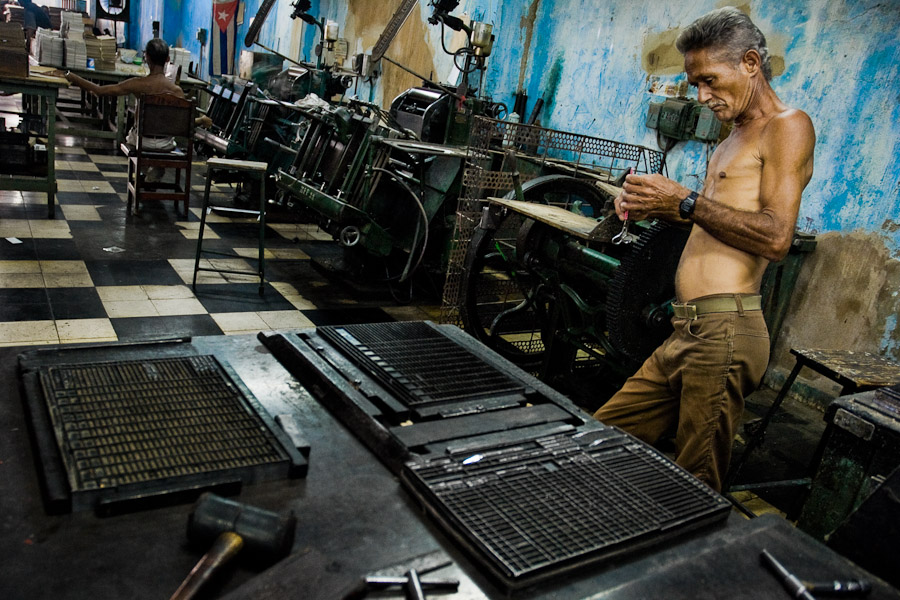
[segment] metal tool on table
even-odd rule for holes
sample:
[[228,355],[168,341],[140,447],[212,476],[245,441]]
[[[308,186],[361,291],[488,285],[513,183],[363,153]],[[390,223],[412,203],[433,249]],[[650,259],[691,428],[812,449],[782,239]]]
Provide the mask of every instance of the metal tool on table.
[[201,559],[172,596],[170,600],[186,600],[192,598],[212,577],[222,567],[246,547],[247,553],[260,562],[275,562],[288,555],[293,546],[297,518],[293,514],[283,515],[223,498],[207,492],[201,496],[189,518],[187,531],[189,540],[196,544],[212,544],[209,550]]
[[805,600],[815,600],[814,596],[807,590],[803,582],[789,571],[767,550],[763,549],[760,554],[760,558],[763,563],[779,580],[790,595],[794,598]]
[[369,592],[389,589],[394,587],[403,588],[406,600],[426,600],[425,591],[457,591],[460,582],[456,579],[421,579],[421,575],[446,567],[453,563],[444,551],[439,550],[415,557],[401,564],[386,568],[366,576],[349,591],[342,596],[342,600],[359,600],[365,598]]
[[864,596],[870,593],[872,588],[871,583],[865,580],[852,579],[846,580],[836,580],[824,582],[810,582],[802,581],[782,565],[768,550],[762,549],[760,556],[761,560],[764,564],[781,582],[785,588],[792,597],[807,600],[815,600],[814,594],[820,594],[824,596],[842,597],[847,596]]

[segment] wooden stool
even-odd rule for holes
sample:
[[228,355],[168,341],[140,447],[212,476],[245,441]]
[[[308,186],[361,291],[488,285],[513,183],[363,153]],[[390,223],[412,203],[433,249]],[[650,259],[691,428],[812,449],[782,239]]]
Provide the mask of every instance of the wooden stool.
[[[265,180],[268,163],[217,158],[212,158],[207,161],[207,172],[205,188],[197,246],[192,288],[196,292],[197,277],[198,271],[209,271],[223,273],[258,275],[259,279],[259,294],[263,296],[264,290],[265,262],[264,256],[265,246],[265,213],[266,207]],[[257,270],[253,272],[199,266],[202,253],[234,258],[245,258],[233,253],[208,250],[203,250],[202,245],[207,214],[212,210],[247,215],[257,215],[259,225]],[[240,209],[227,206],[211,206],[209,201],[211,182],[215,171],[224,171],[234,173],[245,173],[246,177],[259,179],[259,211],[254,210]]]
[[[809,478],[797,480],[757,483],[734,486],[734,481],[753,450],[759,446],[770,422],[784,400],[802,368],[807,367],[829,378],[842,386],[841,396],[875,389],[892,385],[900,382],[900,365],[871,353],[840,350],[790,349],[796,358],[796,363],[775,399],[750,437],[742,454],[734,464],[725,479],[722,490],[730,492],[767,487],[797,485],[809,486],[810,482]],[[811,463],[810,474],[814,470],[821,454],[821,443]]]

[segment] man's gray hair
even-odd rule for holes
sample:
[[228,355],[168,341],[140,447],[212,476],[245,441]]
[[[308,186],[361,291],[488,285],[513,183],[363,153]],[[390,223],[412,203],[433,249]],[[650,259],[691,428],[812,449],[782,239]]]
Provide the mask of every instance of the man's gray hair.
[[733,7],[724,7],[712,11],[699,18],[681,32],[675,42],[676,47],[680,53],[685,54],[691,50],[710,49],[719,50],[724,54],[724,58],[737,65],[748,50],[754,50],[761,56],[761,69],[766,81],[771,80],[772,72],[765,36],[746,14]]

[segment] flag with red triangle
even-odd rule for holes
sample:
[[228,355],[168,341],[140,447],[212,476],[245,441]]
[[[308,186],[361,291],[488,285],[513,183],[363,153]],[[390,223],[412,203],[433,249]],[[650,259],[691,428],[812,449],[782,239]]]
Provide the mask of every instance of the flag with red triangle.
[[236,40],[236,30],[235,15],[238,5],[238,0],[212,0],[213,12],[212,16],[213,24],[211,28],[212,48],[210,55],[210,75],[233,75]]

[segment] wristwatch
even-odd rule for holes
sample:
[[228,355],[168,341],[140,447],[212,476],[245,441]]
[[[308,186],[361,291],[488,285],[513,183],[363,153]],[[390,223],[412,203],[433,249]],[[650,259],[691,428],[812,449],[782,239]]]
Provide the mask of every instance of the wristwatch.
[[695,207],[695,203],[699,195],[697,192],[691,191],[688,196],[681,201],[679,205],[679,213],[681,218],[686,220],[692,217]]

